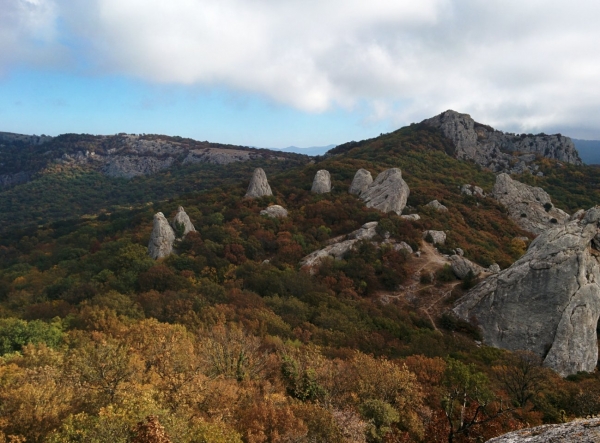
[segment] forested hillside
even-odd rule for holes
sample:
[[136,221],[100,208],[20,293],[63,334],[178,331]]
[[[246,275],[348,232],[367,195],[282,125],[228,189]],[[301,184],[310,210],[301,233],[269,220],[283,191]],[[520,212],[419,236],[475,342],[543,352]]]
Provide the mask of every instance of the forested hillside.
[[[59,169],[0,194],[0,215],[4,233],[0,239],[0,441],[55,442],[479,442],[514,429],[600,413],[600,380],[597,372],[562,378],[543,366],[538,356],[482,346],[478,328],[447,314],[454,301],[477,282],[472,277],[458,281],[446,265],[431,269],[423,257],[375,244],[388,236],[441,259],[459,247],[471,261],[485,267],[496,263],[505,269],[523,254],[532,236],[519,228],[496,200],[461,194],[462,184],[478,185],[489,193],[496,176],[474,164],[452,158],[453,146],[433,128],[415,125],[369,140],[341,145],[311,163],[299,160],[182,166],[131,180],[111,178],[77,169]],[[538,158],[543,176],[520,175],[519,180],[547,189],[556,206],[572,212],[599,202],[598,170]],[[347,190],[359,167],[376,174],[390,167],[400,168],[410,191],[406,213],[419,213],[420,220],[408,220],[370,208]],[[197,229],[177,244],[177,254],[155,261],[146,253],[154,214],[160,211],[170,220],[182,205]],[[303,257],[371,221],[379,222],[374,241],[362,241],[340,261],[327,260],[311,273],[298,264]],[[258,165],[266,170],[274,196],[255,199],[243,198],[252,170]],[[331,172],[332,193],[311,194],[312,179],[320,168]],[[435,249],[423,241],[423,231],[446,230],[447,242]],[[290,211],[288,218],[271,218],[258,214],[270,204],[280,204]],[[441,213],[425,205],[435,198],[450,210]]]

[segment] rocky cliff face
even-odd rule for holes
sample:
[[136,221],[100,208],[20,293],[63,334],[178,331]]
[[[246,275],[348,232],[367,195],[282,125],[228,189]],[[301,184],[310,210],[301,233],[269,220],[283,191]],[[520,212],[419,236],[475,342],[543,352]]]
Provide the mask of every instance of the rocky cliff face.
[[532,428],[517,430],[489,440],[487,443],[596,443],[600,441],[600,418],[592,418],[583,420],[576,420],[568,423],[544,425]]
[[312,193],[322,194],[331,192],[331,182],[330,173],[326,170],[318,170],[314,178],[311,190]]
[[154,215],[153,229],[148,246],[148,254],[154,259],[162,258],[170,255],[173,251],[173,244],[175,240],[175,233],[162,212],[159,212]]
[[495,185],[492,192],[493,197],[507,208],[510,216],[519,226],[528,231],[537,234],[541,233],[554,226],[566,223],[569,219],[569,214],[555,207],[552,203],[550,197],[542,188],[529,186],[512,179],[508,174],[502,173],[497,176]]
[[246,191],[245,197],[252,198],[257,198],[265,196],[271,196],[272,192],[265,173],[262,168],[256,168],[251,179],[247,192]]
[[[452,141],[455,147],[455,154],[458,159],[471,160],[496,172],[520,173],[529,170],[535,174],[537,167],[530,165],[537,155],[577,165],[583,164],[571,139],[558,134],[554,135],[541,134],[537,135],[525,134],[517,135],[502,132],[476,122],[468,115],[449,110],[434,117],[424,120],[423,124],[440,129],[443,135]],[[523,154],[516,161],[512,154],[516,152]]]
[[582,219],[548,230],[537,237],[531,244],[526,254],[509,268],[489,277],[474,288],[457,303],[454,312],[463,319],[476,321],[481,327],[486,344],[511,350],[529,350],[544,358],[544,364],[564,376],[581,371],[594,371],[598,357],[598,350],[596,329],[600,312],[600,216],[600,207],[595,207],[586,212]]
[[392,211],[399,215],[405,207],[410,191],[408,186],[402,178],[401,172],[399,168],[391,168],[380,173],[374,181],[360,194],[360,198],[365,202],[367,207],[371,207],[386,213]]

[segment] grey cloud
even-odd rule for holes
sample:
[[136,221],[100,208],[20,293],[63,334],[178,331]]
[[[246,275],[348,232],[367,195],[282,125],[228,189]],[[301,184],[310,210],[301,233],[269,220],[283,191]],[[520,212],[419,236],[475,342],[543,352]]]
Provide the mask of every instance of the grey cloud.
[[[69,31],[61,37],[83,41],[81,52],[71,51],[73,57],[82,57],[99,72],[133,75],[150,82],[195,85],[217,85],[265,96],[271,100],[311,112],[322,112],[337,106],[350,109],[369,104],[372,119],[385,119],[398,125],[420,120],[450,108],[471,113],[476,119],[515,132],[545,131],[560,127],[586,134],[598,127],[594,119],[600,106],[600,49],[599,4],[586,0],[566,2],[499,0],[369,0],[286,0],[183,0],[168,2],[161,0],[0,0],[1,5],[24,19],[0,32],[0,48],[16,40],[28,41],[43,40],[49,45],[56,44],[57,29],[51,26],[59,17]],[[21,44],[10,56],[0,56],[0,66],[6,66],[36,45]],[[38,12],[27,16],[22,6]]]

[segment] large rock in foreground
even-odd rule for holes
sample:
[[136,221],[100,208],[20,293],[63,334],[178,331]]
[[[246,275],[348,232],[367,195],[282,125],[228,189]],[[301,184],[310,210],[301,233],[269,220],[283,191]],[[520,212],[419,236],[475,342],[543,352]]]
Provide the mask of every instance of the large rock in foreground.
[[262,168],[256,168],[251,179],[248,189],[244,197],[253,198],[257,198],[265,196],[269,196],[273,195],[265,173]]
[[563,224],[569,220],[569,214],[555,207],[552,203],[549,195],[541,187],[533,187],[522,183],[512,179],[508,174],[503,173],[498,175],[492,193],[494,198],[506,207],[510,216],[519,226],[528,231],[537,234],[541,233],[558,224]]
[[173,251],[173,244],[175,240],[175,233],[162,212],[159,212],[154,215],[153,225],[153,229],[148,246],[148,254],[154,259],[162,258],[170,255]]
[[365,202],[367,207],[371,207],[379,210],[385,213],[392,211],[399,215],[405,207],[409,194],[409,187],[403,179],[399,168],[391,168],[380,173],[372,184],[364,191],[360,194],[360,198]]
[[331,182],[330,173],[326,170],[319,170],[316,174],[313,181],[311,192],[319,194],[327,193],[331,192]]
[[592,418],[594,419],[577,420],[568,423],[544,425],[532,428],[517,430],[489,440],[487,443],[595,443],[600,442],[600,418]]
[[531,244],[526,254],[509,268],[487,278],[459,300],[453,311],[462,319],[476,321],[481,327],[485,343],[492,346],[513,350],[530,350],[544,359],[544,364],[564,376],[582,371],[590,372],[595,369],[598,358],[598,350],[596,329],[600,312],[600,253],[597,248],[600,243],[599,227],[600,217],[600,207],[595,207],[586,212],[583,218],[549,230],[539,235]]
[[[180,237],[182,238],[186,236],[189,232],[196,231],[194,226],[191,221],[189,217],[182,206],[179,206],[178,211],[176,215],[173,220],[173,228],[176,234],[181,234]],[[181,232],[177,231],[181,228]]]
[[368,187],[372,184],[373,180],[372,176],[370,172],[366,170],[361,168],[356,173],[349,189],[349,194],[354,194],[359,196],[368,189]]

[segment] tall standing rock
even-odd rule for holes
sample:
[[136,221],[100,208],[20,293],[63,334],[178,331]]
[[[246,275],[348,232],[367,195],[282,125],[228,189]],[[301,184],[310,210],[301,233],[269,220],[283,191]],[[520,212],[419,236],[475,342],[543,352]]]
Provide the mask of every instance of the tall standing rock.
[[530,350],[544,359],[544,364],[564,376],[582,371],[593,372],[598,360],[597,325],[600,314],[600,253],[597,248],[600,243],[600,207],[595,207],[586,212],[583,218],[549,230],[539,235],[531,244],[526,254],[507,269],[489,277],[460,299],[453,312],[465,320],[475,320],[481,327],[486,344],[511,350]]
[[516,223],[524,229],[533,233],[538,234],[558,224],[563,224],[569,220],[569,214],[555,207],[552,203],[549,195],[541,187],[534,187],[524,184],[512,179],[508,174],[503,173],[498,175],[492,193],[494,198],[502,204],[508,209],[509,215]]
[[257,198],[265,196],[269,196],[273,195],[265,173],[262,168],[256,168],[251,179],[248,189],[244,197]]
[[330,173],[326,170],[319,170],[316,174],[313,181],[311,192],[319,194],[327,193],[331,192],[331,182]]
[[162,258],[170,255],[173,251],[173,244],[175,240],[175,233],[162,212],[159,212],[154,215],[153,225],[153,229],[148,246],[148,254],[154,259]]
[[372,184],[373,180],[372,176],[370,172],[366,170],[361,168],[356,173],[349,189],[349,194],[354,194],[360,196]]
[[391,168],[380,173],[375,180],[366,190],[361,193],[360,198],[365,202],[367,207],[371,207],[379,210],[385,213],[392,211],[399,215],[405,207],[409,193],[409,187],[403,179],[399,168]]
[[182,227],[182,231],[180,237],[182,238],[186,236],[189,232],[196,231],[194,226],[191,221],[189,217],[182,206],[180,206],[176,215],[173,220],[172,226],[176,234],[179,234],[178,229],[181,229],[178,227]]

